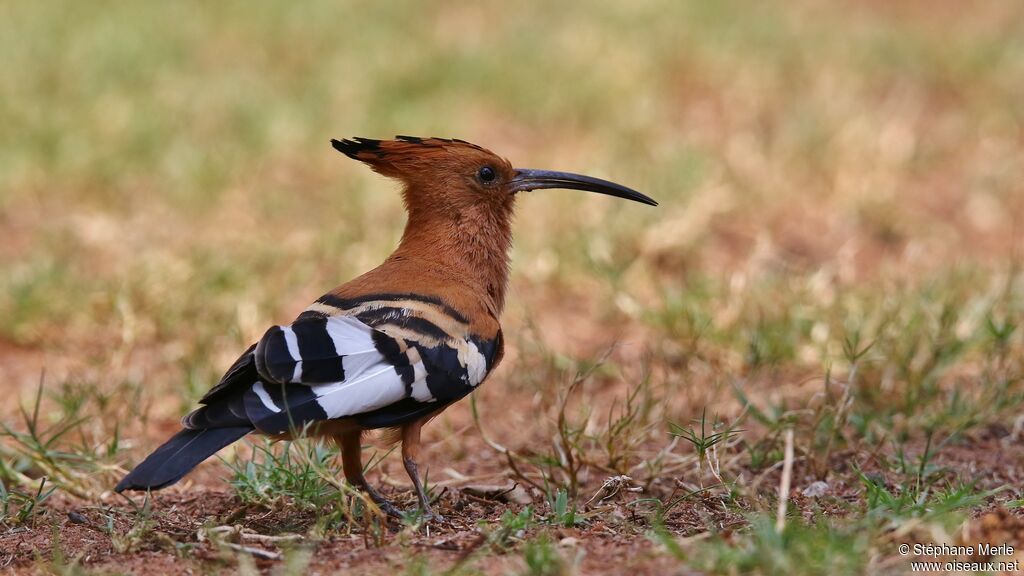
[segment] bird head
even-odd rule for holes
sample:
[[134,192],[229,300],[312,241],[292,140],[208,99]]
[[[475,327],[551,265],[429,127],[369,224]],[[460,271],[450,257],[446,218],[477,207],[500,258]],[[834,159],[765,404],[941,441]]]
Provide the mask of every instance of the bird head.
[[404,183],[403,196],[409,216],[400,244],[384,266],[404,265],[413,262],[448,271],[449,275],[445,283],[465,283],[485,297],[488,309],[498,315],[503,306],[509,268],[508,252],[511,242],[511,215],[517,193],[541,189],[564,188],[604,194],[652,205],[658,204],[645,195],[615,183],[582,175],[545,170],[515,168],[508,161],[481,147],[461,140],[399,136],[392,140],[377,140],[362,138],[332,140],[334,147],[345,155],[365,163],[382,175],[399,179]]
[[458,139],[426,138],[398,136],[393,140],[378,140],[363,138],[332,140],[333,147],[344,154],[367,164],[380,174],[402,180],[406,185],[404,194],[407,207],[411,213],[423,210],[453,214],[461,214],[483,208],[503,214],[510,214],[516,193],[542,189],[560,188],[586,191],[613,196],[656,206],[657,202],[639,192],[609,181],[572,173],[546,170],[515,168],[505,159],[482,147]]

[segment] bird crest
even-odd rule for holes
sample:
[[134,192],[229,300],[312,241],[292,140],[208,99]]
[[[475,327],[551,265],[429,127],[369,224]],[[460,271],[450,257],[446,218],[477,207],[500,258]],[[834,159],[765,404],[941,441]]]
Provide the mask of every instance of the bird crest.
[[350,139],[333,139],[332,144],[336,150],[351,158],[365,163],[377,172],[389,177],[400,177],[430,168],[436,171],[441,168],[468,161],[493,160],[500,162],[511,169],[511,165],[485,148],[462,140],[433,137],[399,136],[392,140],[382,140],[357,137]]

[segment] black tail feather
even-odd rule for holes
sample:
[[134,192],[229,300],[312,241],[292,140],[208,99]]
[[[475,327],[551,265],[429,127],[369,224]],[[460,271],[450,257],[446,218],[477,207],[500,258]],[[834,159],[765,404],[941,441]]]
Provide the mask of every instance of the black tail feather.
[[176,482],[200,463],[226,446],[236,441],[254,429],[250,426],[234,426],[236,427],[213,428],[197,430],[187,429],[180,431],[151,454],[120,481],[114,491],[121,492],[125,490],[155,490],[163,488]]

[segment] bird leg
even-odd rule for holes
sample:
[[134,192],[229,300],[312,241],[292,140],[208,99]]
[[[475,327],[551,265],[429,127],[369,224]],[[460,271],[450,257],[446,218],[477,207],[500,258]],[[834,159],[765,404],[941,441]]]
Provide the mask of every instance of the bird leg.
[[357,430],[345,432],[334,437],[342,451],[342,461],[344,473],[348,482],[355,487],[364,491],[385,514],[397,518],[402,518],[402,512],[371,486],[364,477],[361,461],[361,432]]
[[405,468],[412,482],[417,495],[420,506],[426,520],[443,521],[443,517],[435,513],[430,506],[429,501],[418,474],[418,466],[416,462],[421,445],[420,434],[424,420],[419,420],[402,426],[402,455]]

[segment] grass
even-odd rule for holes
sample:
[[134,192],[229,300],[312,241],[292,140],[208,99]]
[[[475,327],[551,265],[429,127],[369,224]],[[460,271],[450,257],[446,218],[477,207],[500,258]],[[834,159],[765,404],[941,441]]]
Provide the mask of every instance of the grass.
[[320,509],[336,500],[338,491],[326,478],[338,477],[340,471],[332,466],[339,452],[318,444],[311,443],[307,446],[295,446],[292,442],[285,443],[280,450],[274,450],[268,441],[253,447],[253,458],[235,461],[229,464],[233,474],[230,482],[236,494],[245,502],[273,505],[284,499],[288,500],[288,504],[310,509]]
[[[700,426],[699,431],[692,426],[684,428],[674,423],[669,423],[670,429],[670,435],[681,438],[692,445],[696,454],[698,472],[697,477],[702,483],[706,464],[710,473],[720,480],[720,468],[717,464],[718,460],[716,454],[718,445],[724,443],[728,444],[729,440],[741,433],[743,429],[737,429],[731,426],[723,426],[721,430],[709,434],[706,425],[706,411],[702,411],[699,422]],[[716,429],[720,427],[716,425],[712,427]]]
[[[93,9],[57,0],[6,6],[0,23],[0,311],[0,487],[4,554],[19,566],[70,574],[186,567],[194,572],[360,568],[369,573],[736,573],[899,572],[898,543],[948,541],[983,526],[989,511],[1019,519],[1022,496],[1010,468],[1019,459],[1024,381],[1024,235],[1015,215],[1024,213],[1022,8],[989,0],[968,8],[935,3],[533,2],[511,9],[499,3],[242,3],[150,5],[111,1]],[[448,527],[425,526],[414,515],[388,528],[366,501],[339,480],[336,449],[305,441],[236,447],[170,492],[129,504],[109,491],[121,474],[173,431],[177,420],[268,325],[287,320],[326,290],[378,264],[401,236],[402,207],[394,187],[326,146],[329,138],[392,134],[455,136],[491,147],[518,165],[570,170],[621,181],[660,200],[656,210],[558,190],[527,195],[518,202],[510,297],[503,319],[508,354],[488,385],[427,426],[423,469]],[[382,449],[367,467],[372,482],[408,509],[413,505],[399,457]],[[281,560],[254,560],[238,546],[275,550]],[[788,466],[791,484],[779,524],[779,485]],[[467,496],[466,485],[492,487],[493,499]]]
[[30,523],[42,509],[45,502],[55,491],[57,487],[47,487],[45,477],[39,480],[38,488],[33,492],[23,492],[16,490],[10,490],[0,481],[0,517],[4,526],[8,529]]
[[726,572],[771,574],[776,573],[805,574],[862,574],[868,571],[870,556],[869,541],[866,536],[848,527],[821,525],[791,525],[781,532],[777,531],[773,522],[764,517],[756,517],[751,520],[750,535],[737,545],[714,540],[706,549],[698,552],[695,564],[713,572]]

